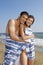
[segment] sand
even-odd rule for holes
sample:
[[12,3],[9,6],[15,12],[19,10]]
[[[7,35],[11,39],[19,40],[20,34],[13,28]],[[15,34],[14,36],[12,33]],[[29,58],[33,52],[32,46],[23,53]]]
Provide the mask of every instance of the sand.
[[35,60],[34,65],[43,65],[43,52],[36,52],[36,56]]
[[[43,65],[43,52],[40,52],[36,51],[36,55],[35,53],[36,57],[35,60],[34,65]],[[3,45],[0,41],[0,65],[2,65],[2,64],[4,57],[5,48],[4,43]]]

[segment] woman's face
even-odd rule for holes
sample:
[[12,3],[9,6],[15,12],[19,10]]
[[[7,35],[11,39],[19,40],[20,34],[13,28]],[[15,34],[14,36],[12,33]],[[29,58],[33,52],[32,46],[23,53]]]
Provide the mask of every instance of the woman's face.
[[20,18],[20,22],[23,23],[25,23],[28,17],[26,14],[23,14]]
[[28,26],[31,26],[33,22],[33,18],[28,18],[26,22],[27,27]]

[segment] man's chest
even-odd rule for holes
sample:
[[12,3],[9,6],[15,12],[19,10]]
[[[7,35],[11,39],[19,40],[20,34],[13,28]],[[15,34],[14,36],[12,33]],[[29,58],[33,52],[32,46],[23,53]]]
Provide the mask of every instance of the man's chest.
[[17,27],[16,25],[15,30],[16,35],[19,35],[20,31],[20,27],[18,25]]

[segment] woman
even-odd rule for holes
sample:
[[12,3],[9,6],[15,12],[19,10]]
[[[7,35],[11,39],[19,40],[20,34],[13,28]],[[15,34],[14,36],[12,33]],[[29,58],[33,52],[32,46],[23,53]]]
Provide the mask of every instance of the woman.
[[[32,37],[28,35],[32,35],[33,34],[30,28],[30,26],[34,23],[34,17],[32,15],[29,15],[29,16],[25,24],[24,24],[21,22],[21,25],[20,25],[20,31],[21,33],[20,33],[22,38],[26,42],[26,45],[27,45],[26,50],[23,51],[21,55],[21,63],[22,65],[33,65],[34,64],[34,58],[35,58],[35,51],[34,51],[34,40],[33,39],[34,38],[34,35]],[[26,63],[26,61],[28,62]],[[29,58],[27,59],[27,58]],[[33,37],[33,38],[32,38]]]

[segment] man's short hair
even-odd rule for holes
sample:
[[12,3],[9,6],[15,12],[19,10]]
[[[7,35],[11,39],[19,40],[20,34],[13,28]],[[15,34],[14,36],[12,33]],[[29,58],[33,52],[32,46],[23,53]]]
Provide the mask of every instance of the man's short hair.
[[23,11],[20,13],[20,17],[21,16],[24,14],[28,16],[29,16],[29,13],[25,11]]

